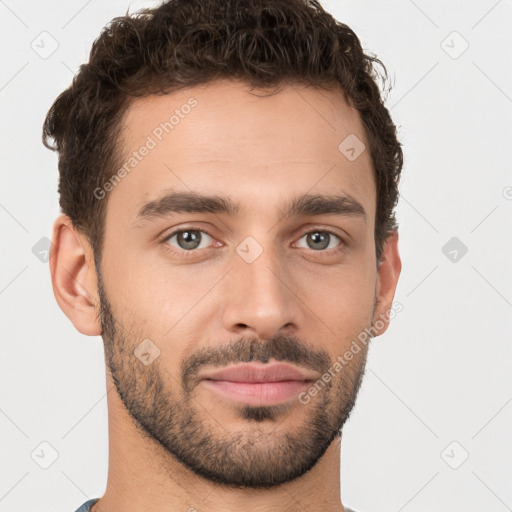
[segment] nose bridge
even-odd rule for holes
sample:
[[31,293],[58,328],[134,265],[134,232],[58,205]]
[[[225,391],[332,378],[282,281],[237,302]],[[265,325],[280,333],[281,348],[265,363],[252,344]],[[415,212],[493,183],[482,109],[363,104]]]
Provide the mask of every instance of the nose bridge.
[[249,328],[259,337],[268,339],[277,334],[281,329],[297,322],[297,303],[290,289],[291,283],[279,254],[269,236],[261,243],[254,237],[248,237],[237,246],[233,259],[233,268],[229,276],[229,295],[224,312],[224,325],[229,330],[237,330]]

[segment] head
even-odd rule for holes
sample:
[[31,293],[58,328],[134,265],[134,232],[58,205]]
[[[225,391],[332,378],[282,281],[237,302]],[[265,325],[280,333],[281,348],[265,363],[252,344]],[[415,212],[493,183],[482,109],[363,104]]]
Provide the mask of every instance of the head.
[[[51,263],[52,279],[58,303],[81,333],[103,336],[107,368],[126,410],[141,433],[196,474],[225,486],[259,487],[277,485],[300,476],[313,467],[340,433],[353,407],[363,374],[369,342],[360,333],[380,334],[386,330],[400,268],[395,215],[402,154],[395,127],[383,103],[376,80],[378,59],[364,53],[355,32],[324,11],[318,2],[299,0],[171,0],[156,8],[114,19],[94,42],[89,60],[51,107],[44,124],[43,143],[59,152],[59,190],[62,215],[56,222]],[[270,361],[288,362],[317,376],[308,388],[290,400],[271,405],[239,403],[209,388],[203,379],[206,371],[243,362],[266,363]]]

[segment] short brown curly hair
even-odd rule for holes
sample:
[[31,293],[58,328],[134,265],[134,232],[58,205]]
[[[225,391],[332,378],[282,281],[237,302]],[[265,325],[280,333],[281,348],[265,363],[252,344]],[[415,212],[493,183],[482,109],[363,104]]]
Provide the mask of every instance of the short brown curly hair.
[[[375,237],[377,260],[381,257],[384,241],[397,226],[394,211],[398,198],[398,184],[403,163],[403,155],[394,124],[380,94],[376,78],[387,79],[386,67],[374,56],[365,54],[358,38],[352,30],[326,12],[317,0],[169,0],[160,6],[115,18],[106,25],[92,46],[88,63],[81,65],[70,86],[58,96],[48,112],[43,125],[43,144],[59,153],[59,191],[61,211],[70,217],[74,226],[87,235],[96,256],[101,253],[107,198],[100,202],[92,192],[111,177],[121,164],[121,152],[118,145],[122,119],[132,98],[154,94],[161,94],[223,78],[241,79],[254,87],[282,86],[287,83],[300,83],[327,88],[340,85],[348,103],[359,111],[368,137],[377,187],[377,207],[375,223]],[[383,74],[378,73],[374,63],[382,68]],[[53,146],[48,143],[49,137],[55,141]]]

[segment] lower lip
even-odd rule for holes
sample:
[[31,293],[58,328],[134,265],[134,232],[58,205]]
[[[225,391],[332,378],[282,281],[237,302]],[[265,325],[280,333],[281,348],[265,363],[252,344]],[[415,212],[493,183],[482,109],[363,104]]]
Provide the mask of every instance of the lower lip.
[[250,405],[274,405],[297,397],[299,393],[310,386],[310,382],[304,381],[285,381],[261,383],[238,382],[217,380],[205,380],[200,381],[209,388],[233,400]]

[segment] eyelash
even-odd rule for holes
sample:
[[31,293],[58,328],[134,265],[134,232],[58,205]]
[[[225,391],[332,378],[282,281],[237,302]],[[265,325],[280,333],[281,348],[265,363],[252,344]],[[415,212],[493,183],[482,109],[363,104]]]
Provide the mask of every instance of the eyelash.
[[[182,232],[191,231],[197,231],[206,234],[215,240],[215,238],[207,230],[191,227],[184,227],[169,234],[164,237],[161,242],[162,242],[165,251],[170,253],[174,256],[185,257],[183,258],[191,257],[197,254],[200,249],[190,250],[189,251],[176,249],[167,243],[173,236]],[[305,235],[317,232],[323,233],[327,233],[334,236],[340,240],[339,246],[327,250],[313,251],[315,252],[332,255],[336,254],[344,249],[346,244],[344,239],[335,231],[327,228],[314,228],[303,233],[299,238],[299,240],[305,236]]]

